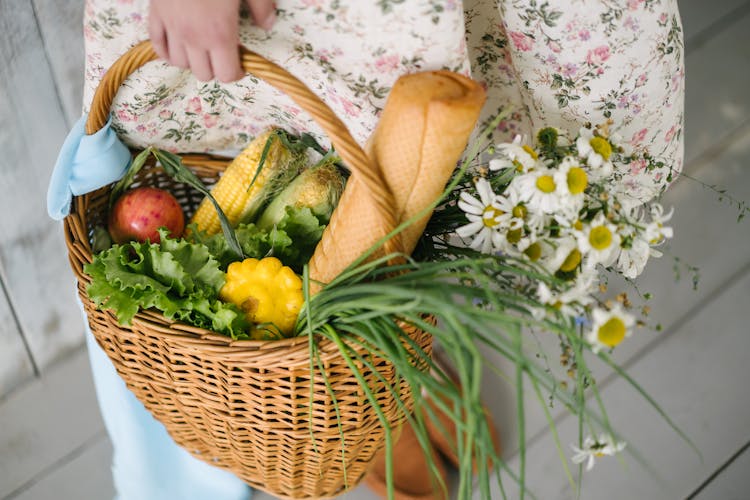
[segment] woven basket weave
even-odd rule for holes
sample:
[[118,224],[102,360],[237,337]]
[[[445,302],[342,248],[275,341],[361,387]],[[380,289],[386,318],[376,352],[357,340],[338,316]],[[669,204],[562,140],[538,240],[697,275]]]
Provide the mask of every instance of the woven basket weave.
[[[92,261],[91,240],[93,228],[106,222],[109,187],[74,199],[69,216],[65,220],[65,235],[70,259],[91,330],[129,388],[153,415],[163,423],[175,442],[200,459],[230,471],[254,487],[282,498],[323,498],[336,496],[359,483],[384,441],[384,431],[366,395],[335,345],[322,339],[319,343],[321,358],[334,393],[340,416],[320,374],[310,381],[310,360],[307,337],[274,341],[236,341],[210,331],[169,321],[156,311],[139,311],[130,326],[119,325],[113,313],[98,310],[85,293],[90,277],[83,272],[83,265]],[[322,127],[353,174],[369,186],[374,205],[391,227],[395,227],[390,194],[379,181],[379,173],[329,108],[287,71],[243,48],[241,56],[244,69],[286,93]],[[88,135],[105,125],[113,98],[123,81],[138,68],[156,57],[148,41],[131,49],[109,69],[96,92],[86,127]],[[140,172],[135,184],[167,188],[179,200],[188,215],[194,211],[203,195],[175,182],[152,163]],[[397,402],[375,374],[359,367],[392,426],[399,426],[405,420]],[[214,183],[227,161],[205,155],[183,155],[183,162],[208,184]],[[383,378],[400,389],[401,400],[411,407],[411,393],[386,360],[374,358],[373,364]],[[429,354],[431,349],[430,335],[404,324],[405,331]],[[389,252],[398,248],[398,239],[387,242]],[[361,347],[352,346],[364,355],[370,357]]]

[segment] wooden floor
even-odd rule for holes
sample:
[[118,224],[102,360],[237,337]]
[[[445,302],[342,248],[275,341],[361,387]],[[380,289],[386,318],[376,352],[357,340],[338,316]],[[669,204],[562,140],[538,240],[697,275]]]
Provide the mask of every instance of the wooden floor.
[[[667,194],[663,203],[675,206],[673,250],[679,258],[700,269],[700,281],[695,291],[685,270],[681,281],[675,282],[674,258],[667,256],[653,263],[639,288],[652,292],[652,319],[664,327],[660,333],[643,332],[622,346],[616,356],[700,448],[699,456],[665,424],[663,419],[623,381],[612,376],[598,381],[614,426],[626,436],[630,446],[654,467],[649,473],[631,456],[600,460],[594,470],[584,476],[582,499],[702,499],[741,500],[750,498],[750,389],[750,322],[746,316],[750,311],[750,221],[736,223],[737,208],[700,183],[723,186],[738,200],[750,199],[750,0],[684,0],[680,2],[686,36],[687,98],[686,138],[687,174],[701,181],[681,178]],[[111,448],[99,416],[85,352],[79,348],[0,400],[0,500],[95,500],[112,498],[114,493],[109,471]],[[541,500],[576,498],[564,474],[543,413],[536,402],[529,399],[527,423],[527,479],[532,492]],[[494,386],[484,393],[501,430],[505,456],[512,467],[518,467],[512,388]],[[574,441],[577,423],[553,407],[563,446]],[[341,498],[356,500],[377,498],[362,486]],[[518,498],[509,481],[505,482],[508,498]],[[254,498],[266,500],[272,497],[260,493]],[[502,498],[497,490],[492,498]]]

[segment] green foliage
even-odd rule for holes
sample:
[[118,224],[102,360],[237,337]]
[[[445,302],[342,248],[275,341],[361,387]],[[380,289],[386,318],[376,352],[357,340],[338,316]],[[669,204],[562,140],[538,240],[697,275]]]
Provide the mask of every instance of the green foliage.
[[121,324],[129,324],[140,309],[156,308],[168,318],[211,329],[236,338],[242,338],[248,327],[244,314],[234,305],[221,302],[218,298],[218,293],[225,281],[225,275],[206,247],[182,240],[168,238],[166,231],[161,230],[159,244],[132,242],[114,246],[94,256],[93,262],[84,266],[84,271],[93,278],[87,289],[88,295],[96,305],[113,311]]
[[[299,273],[311,257],[327,223],[316,215],[307,207],[300,208],[286,207],[285,214],[278,223],[266,230],[252,223],[240,225],[233,231],[243,253],[246,257],[259,258],[274,256]],[[205,245],[223,269],[237,259],[223,233],[207,236],[192,224],[189,238],[193,241]]]

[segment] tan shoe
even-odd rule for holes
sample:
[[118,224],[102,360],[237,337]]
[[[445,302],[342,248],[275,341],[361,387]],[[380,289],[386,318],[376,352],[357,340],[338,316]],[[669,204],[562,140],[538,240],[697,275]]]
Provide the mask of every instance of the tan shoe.
[[[445,486],[444,490],[437,480],[433,477],[423,450],[418,441],[415,432],[410,424],[405,423],[400,436],[393,448],[394,500],[448,500],[446,492],[449,488],[447,475],[443,461],[436,452],[432,449],[432,459]],[[381,451],[376,458],[371,469],[364,480],[371,490],[383,498],[387,498],[385,451]]]
[[[427,402],[435,413],[440,425],[438,425],[424,410],[424,420],[428,435],[432,444],[454,467],[458,469],[460,465],[457,450],[457,433],[456,426],[452,418],[437,407],[434,402],[428,400]],[[490,434],[495,451],[499,457],[500,451],[500,445],[498,433],[486,408],[484,410],[488,424]],[[492,458],[488,458],[487,468],[491,470],[493,466]],[[474,459],[472,466],[475,473],[477,472],[477,464]],[[451,402],[444,400],[448,406]]]
[[[440,425],[435,422],[425,409],[423,410],[425,425],[431,442],[435,447],[454,467],[459,468],[459,458],[457,452],[457,432],[455,423],[452,418],[440,409],[433,400],[427,399],[427,403],[435,414]],[[497,430],[487,408],[483,408],[495,452],[499,457],[501,448]],[[458,377],[437,352],[433,356],[433,362],[458,386],[459,394],[461,390]],[[490,471],[493,467],[493,461],[488,459],[487,467]],[[450,399],[443,398],[445,405],[450,407]],[[477,465],[474,459],[473,464],[473,471],[477,473]]]

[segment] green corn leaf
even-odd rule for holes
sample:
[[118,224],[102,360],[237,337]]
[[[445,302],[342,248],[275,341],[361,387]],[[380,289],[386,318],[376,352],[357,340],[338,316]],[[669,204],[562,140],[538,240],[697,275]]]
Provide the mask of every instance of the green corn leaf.
[[170,152],[158,149],[153,149],[153,153],[156,158],[161,164],[167,174],[171,176],[175,181],[184,183],[194,188],[206,196],[212,203],[216,209],[225,238],[231,252],[235,254],[236,260],[240,260],[244,259],[243,252],[235,233],[219,204],[212,195],[209,190],[195,174],[183,165],[180,157]]
[[152,148],[147,148],[138,154],[132,161],[125,175],[113,187],[109,199],[109,209],[111,210],[112,206],[119,196],[127,190],[133,182],[137,173],[141,170],[147,158],[152,151]]

